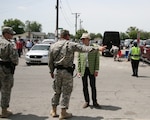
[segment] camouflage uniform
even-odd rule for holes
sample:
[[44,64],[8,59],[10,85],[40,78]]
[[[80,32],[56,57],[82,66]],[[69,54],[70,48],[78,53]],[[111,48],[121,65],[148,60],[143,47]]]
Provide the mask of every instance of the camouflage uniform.
[[[67,68],[67,67],[71,67],[73,65],[74,57],[74,52],[94,52],[99,50],[99,48],[98,47],[86,46],[81,45],[77,43],[68,41],[68,40],[63,39],[51,45],[49,52],[49,61],[48,65],[50,70],[50,73],[53,73],[55,69],[55,66],[57,66],[61,65]],[[54,95],[52,99],[52,106],[56,106],[59,105],[59,102],[61,94],[62,93],[61,108],[63,108],[68,109],[69,105],[70,96],[73,88],[73,77],[71,73],[70,73],[65,69],[56,69],[55,78],[53,82]]]
[[17,52],[14,48],[12,43],[10,41],[3,38],[1,39],[0,40],[0,83],[1,99],[1,105],[2,109],[5,109],[9,107],[10,98],[11,94],[11,89],[13,86],[14,79],[13,74],[11,71],[10,67],[6,66],[5,66],[3,62],[11,62],[16,65],[18,64],[18,56]]

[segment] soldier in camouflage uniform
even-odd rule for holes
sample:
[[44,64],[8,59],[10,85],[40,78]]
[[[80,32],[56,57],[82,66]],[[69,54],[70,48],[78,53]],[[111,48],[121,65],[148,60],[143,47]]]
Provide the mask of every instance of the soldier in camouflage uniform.
[[2,29],[2,33],[3,37],[4,38],[0,39],[0,83],[1,99],[1,103],[2,113],[0,117],[5,118],[9,117],[12,113],[9,109],[8,111],[10,101],[11,91],[11,90],[13,86],[14,79],[13,74],[14,76],[15,67],[18,63],[18,55],[16,50],[15,50],[13,45],[10,40],[12,39],[14,32],[11,27],[5,27]]
[[[59,119],[66,119],[72,117],[72,115],[71,113],[67,113],[66,110],[69,106],[69,102],[71,94],[73,87],[73,67],[72,69],[74,58],[74,52],[95,52],[100,50],[100,51],[104,50],[106,46],[102,47],[98,48],[100,47],[85,46],[78,44],[80,43],[71,42],[69,41],[70,37],[69,31],[65,30],[64,29],[61,33],[61,38],[55,43],[51,45],[49,52],[49,60],[48,64],[50,71],[51,77],[54,78],[53,84],[54,94],[52,98],[52,109],[50,113],[52,117],[58,117],[57,112],[57,107],[59,104],[59,102],[61,94],[62,94],[62,99],[60,104],[61,106],[61,113],[59,117]],[[56,68],[56,72],[54,75],[54,71]]]

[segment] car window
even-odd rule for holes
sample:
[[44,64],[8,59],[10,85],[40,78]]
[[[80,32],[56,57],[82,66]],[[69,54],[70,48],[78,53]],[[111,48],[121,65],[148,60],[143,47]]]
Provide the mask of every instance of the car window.
[[150,40],[146,40],[145,44],[148,45],[150,45]]
[[50,46],[38,45],[34,45],[36,46],[33,46],[32,50],[49,50],[49,48]]

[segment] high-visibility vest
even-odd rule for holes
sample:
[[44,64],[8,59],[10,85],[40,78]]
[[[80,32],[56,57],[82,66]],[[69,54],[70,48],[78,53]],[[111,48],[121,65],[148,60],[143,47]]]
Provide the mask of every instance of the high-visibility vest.
[[135,46],[131,48],[131,59],[135,60],[139,60],[140,58],[140,48],[139,47],[135,47]]

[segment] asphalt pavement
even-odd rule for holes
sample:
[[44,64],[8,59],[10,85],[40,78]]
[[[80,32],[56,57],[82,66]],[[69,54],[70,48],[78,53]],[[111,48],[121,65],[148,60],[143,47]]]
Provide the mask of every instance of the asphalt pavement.
[[[113,58],[100,56],[100,68],[96,83],[97,89],[97,98],[98,102],[102,107],[101,109],[97,109],[92,106],[92,100],[89,107],[85,109],[82,108],[84,101],[82,89],[82,85],[81,78],[75,77],[74,80],[74,86],[70,101],[70,105],[68,111],[72,113],[73,117],[68,120],[150,120],[150,72],[149,65],[142,62],[140,62],[139,69],[139,77],[132,77],[131,66],[130,62],[127,62],[126,58],[121,58],[121,62],[113,61]],[[51,78],[49,74],[49,70],[47,65],[32,65],[28,66],[25,64],[24,55],[20,59],[19,65],[17,66],[14,78],[15,78],[14,86],[12,92],[11,100],[10,105],[10,109],[13,111],[14,115],[9,118],[3,120],[58,120],[58,118],[52,118],[49,113],[51,108],[51,98],[53,94],[52,85],[53,80]],[[77,58],[76,60],[77,53],[75,56],[75,63],[77,63]],[[60,108],[58,105],[58,115],[60,112]],[[90,92],[90,85],[89,90]],[[91,97],[91,91],[90,94]]]

